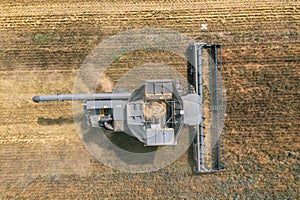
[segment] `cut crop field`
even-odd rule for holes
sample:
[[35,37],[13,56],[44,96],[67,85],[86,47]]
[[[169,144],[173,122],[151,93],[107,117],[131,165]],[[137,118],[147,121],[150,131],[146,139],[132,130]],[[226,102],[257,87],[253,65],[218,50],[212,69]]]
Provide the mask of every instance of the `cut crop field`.
[[[300,76],[300,4],[296,1],[255,0],[213,1],[160,0],[140,1],[115,0],[111,1],[79,0],[54,1],[38,0],[1,0],[0,5],[0,190],[0,199],[295,199],[299,199],[300,147],[299,130],[300,116],[299,90]],[[158,171],[138,174],[119,172],[99,162],[90,155],[80,140],[74,122],[71,102],[33,103],[31,97],[40,94],[72,93],[77,74],[85,58],[101,41],[123,31],[144,27],[163,28],[177,31],[199,42],[216,43],[222,44],[223,67],[222,74],[227,100],[224,134],[225,140],[225,161],[226,171],[218,173],[196,175],[191,172],[191,149],[180,157],[176,162]],[[151,54],[139,51],[129,53],[112,64],[106,71],[110,83],[115,84],[121,76],[136,66],[151,62],[169,66],[186,76],[186,64],[179,59],[169,59],[165,53],[155,52]],[[111,89],[111,85],[104,84],[102,90]],[[206,24],[208,29],[201,29],[201,24]]]

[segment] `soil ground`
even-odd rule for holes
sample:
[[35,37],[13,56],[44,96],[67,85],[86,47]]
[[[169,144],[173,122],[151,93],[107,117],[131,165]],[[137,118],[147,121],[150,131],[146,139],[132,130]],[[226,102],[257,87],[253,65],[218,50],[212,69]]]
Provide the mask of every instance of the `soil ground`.
[[[0,199],[133,199],[299,199],[300,146],[299,141],[299,83],[300,27],[299,2],[295,1],[256,0],[224,1],[187,1],[183,0],[167,1],[152,0],[148,1],[96,1],[70,0],[66,1],[22,0],[2,0],[0,4],[0,137]],[[219,43],[223,45],[223,78],[226,89],[227,101],[225,128],[225,172],[199,175],[192,174],[190,162],[190,150],[171,165],[156,172],[140,174],[133,174],[118,172],[98,162],[86,151],[79,138],[73,120],[71,102],[44,104],[36,104],[31,101],[33,95],[40,94],[71,93],[78,69],[85,58],[101,40],[122,31],[144,27],[167,28],[181,32],[196,40],[211,43]],[[121,72],[112,68],[107,73],[113,81],[118,80]],[[201,24],[207,24],[207,30],[201,30]]]

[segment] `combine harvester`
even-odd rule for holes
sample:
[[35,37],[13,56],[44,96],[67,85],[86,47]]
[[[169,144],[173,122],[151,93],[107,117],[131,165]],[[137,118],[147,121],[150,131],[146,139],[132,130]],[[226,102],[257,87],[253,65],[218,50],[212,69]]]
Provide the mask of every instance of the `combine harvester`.
[[[197,132],[193,143],[195,164],[194,169],[195,173],[204,173],[224,170],[223,153],[223,139],[221,122],[218,122],[219,118],[220,97],[221,79],[221,45],[215,44],[193,43],[187,48],[188,66],[188,81],[191,86],[187,95],[182,95],[179,84],[172,80],[147,80],[132,92],[88,94],[70,94],[42,95],[33,97],[33,102],[64,101],[84,101],[84,112],[87,125],[91,127],[103,128],[112,132],[123,132],[136,138],[146,146],[177,145],[177,140],[180,140],[179,133],[183,126],[186,125]],[[210,57],[210,82],[209,80],[211,122],[210,127],[204,127],[204,123],[203,104],[204,100],[203,75],[203,54],[205,51]]]

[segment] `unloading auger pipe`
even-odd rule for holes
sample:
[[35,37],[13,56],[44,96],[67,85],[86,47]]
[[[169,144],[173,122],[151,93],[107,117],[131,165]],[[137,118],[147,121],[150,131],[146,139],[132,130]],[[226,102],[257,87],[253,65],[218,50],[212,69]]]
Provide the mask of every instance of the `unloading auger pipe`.
[[58,101],[71,101],[90,100],[120,100],[129,99],[132,93],[100,93],[96,94],[67,94],[47,95],[41,95],[35,96],[31,99],[35,102],[39,102]]

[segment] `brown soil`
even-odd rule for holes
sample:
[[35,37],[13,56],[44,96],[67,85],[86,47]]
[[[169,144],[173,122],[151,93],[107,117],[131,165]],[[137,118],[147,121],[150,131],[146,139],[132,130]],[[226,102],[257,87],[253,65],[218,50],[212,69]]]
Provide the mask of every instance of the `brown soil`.
[[[232,1],[160,1],[156,0],[144,1],[96,1],[70,0],[62,2],[57,0],[52,1],[36,0],[27,1],[19,0],[2,0],[0,4],[0,121],[0,199],[123,199],[167,199],[297,199],[299,195],[299,159],[300,155],[299,140],[299,41],[299,3],[295,1],[276,1],[272,0]],[[170,166],[156,172],[141,174],[130,174],[118,172],[98,162],[86,151],[79,138],[73,123],[72,106],[70,102],[42,103],[36,104],[31,101],[32,95],[41,94],[71,93],[78,69],[86,56],[102,40],[114,34],[131,29],[145,27],[169,28],[184,33],[198,41],[223,44],[223,77],[227,92],[227,103],[225,127],[225,157],[226,171],[212,174],[192,175],[190,150]],[[122,70],[113,65],[107,72],[108,80],[114,82],[132,68],[133,58],[143,54],[136,52],[121,60]],[[170,61],[161,55],[164,64],[172,66],[184,75],[186,66],[179,60]],[[151,63],[159,53],[155,53],[154,57],[144,60]],[[208,30],[200,30],[203,23],[207,24]],[[112,90],[110,86],[102,90]]]

